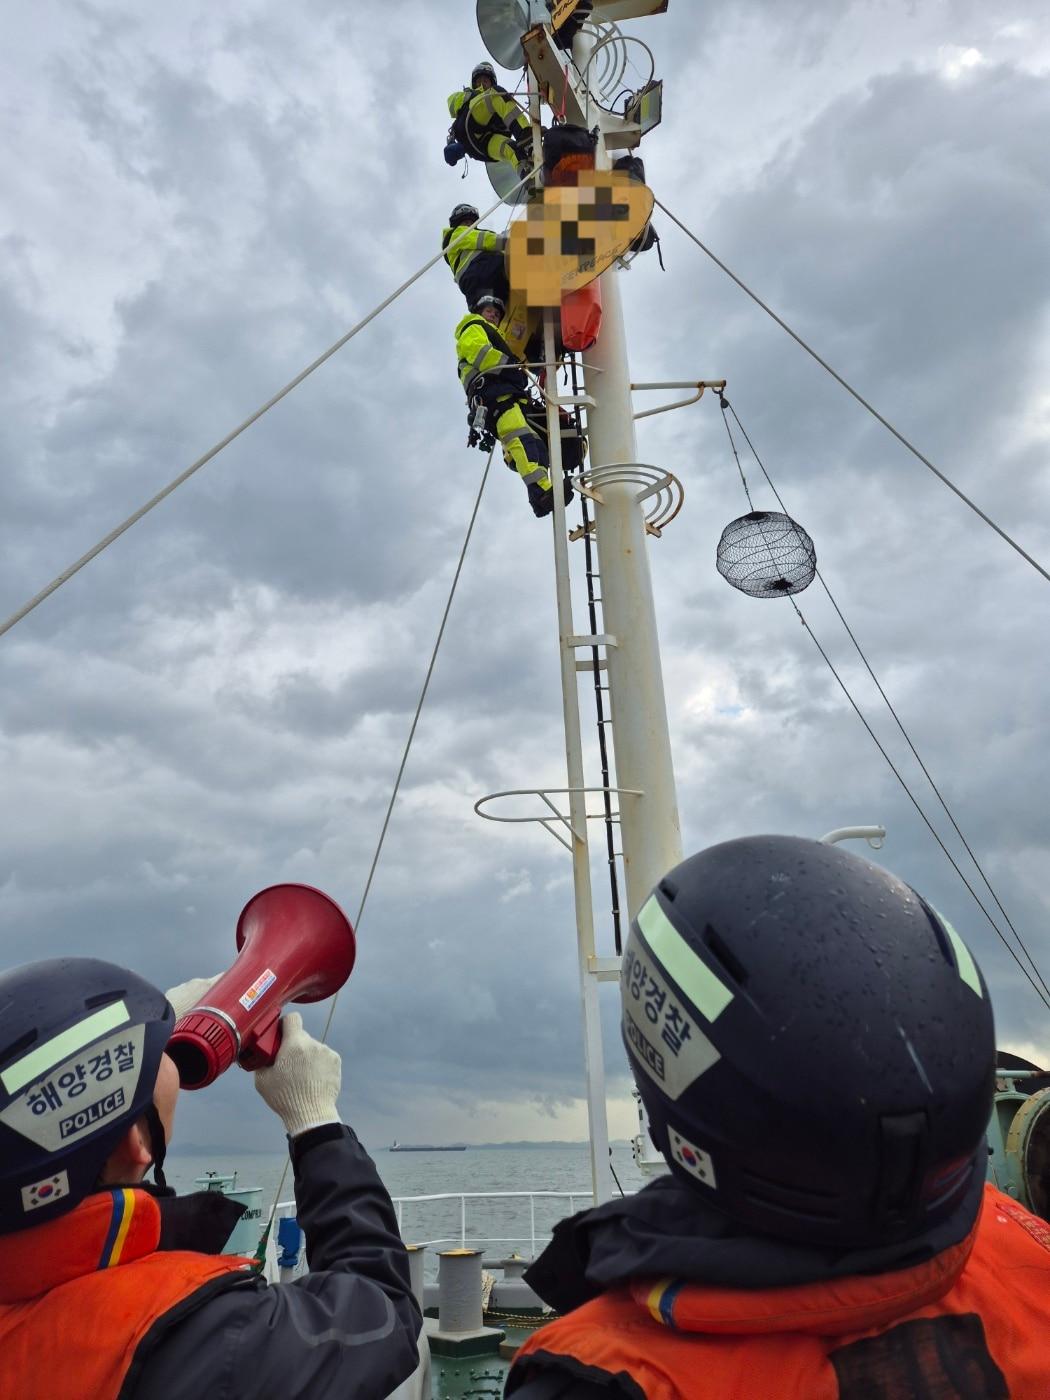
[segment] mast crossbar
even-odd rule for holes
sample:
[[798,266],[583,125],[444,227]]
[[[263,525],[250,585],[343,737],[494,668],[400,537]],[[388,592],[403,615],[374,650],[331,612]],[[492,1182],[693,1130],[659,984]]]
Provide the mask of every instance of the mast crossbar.
[[700,401],[706,388],[716,390],[721,393],[726,389],[726,379],[715,381],[676,381],[632,383],[630,387],[634,391],[645,391],[661,389],[693,388],[695,392],[687,398],[671,402],[657,408],[634,413],[635,421],[691,405]]
[[[578,833],[574,830],[572,814],[563,812],[551,799],[551,795],[584,795],[596,792],[610,795],[638,797],[645,796],[642,790],[600,785],[547,789],[528,789],[508,790],[485,795],[474,803],[474,813],[487,820],[511,824],[532,823],[542,825],[572,852],[572,845],[549,824],[555,820],[580,841],[586,841],[586,833]],[[553,815],[536,814],[508,816],[482,810],[485,805],[501,799],[515,797],[538,797],[550,808]],[[592,812],[584,810],[580,814],[584,821],[609,821],[618,823],[620,818],[619,810]]]

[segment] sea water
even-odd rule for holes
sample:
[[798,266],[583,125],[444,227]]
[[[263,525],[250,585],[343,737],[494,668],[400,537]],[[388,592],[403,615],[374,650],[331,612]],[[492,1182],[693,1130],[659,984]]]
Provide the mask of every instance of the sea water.
[[[374,1162],[399,1211],[404,1241],[428,1245],[426,1274],[431,1278],[436,1270],[437,1251],[465,1244],[483,1250],[489,1263],[515,1252],[529,1258],[547,1242],[556,1221],[591,1205],[589,1148],[582,1143],[469,1148],[461,1152],[389,1152],[385,1147],[372,1152]],[[236,1172],[236,1188],[260,1187],[267,1217],[288,1158],[281,1154],[181,1154],[173,1150],[165,1166],[169,1183],[182,1194],[199,1188],[194,1180],[210,1171],[225,1174]],[[620,1194],[615,1180],[628,1195],[645,1185],[626,1142],[612,1145],[609,1185],[614,1196]],[[517,1193],[558,1192],[558,1196],[506,1196],[486,1199],[483,1193]],[[282,1201],[294,1199],[290,1169],[280,1193]],[[450,1194],[454,1199],[424,1202],[407,1198]]]

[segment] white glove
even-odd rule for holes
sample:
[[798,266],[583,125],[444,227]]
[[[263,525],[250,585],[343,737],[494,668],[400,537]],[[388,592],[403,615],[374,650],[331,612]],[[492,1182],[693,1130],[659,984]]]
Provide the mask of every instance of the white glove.
[[177,1020],[182,1017],[205,997],[207,993],[223,974],[220,973],[208,978],[191,979],[166,991],[165,996],[172,1006]]
[[301,1015],[292,1011],[281,1018],[282,1040],[274,1065],[255,1072],[255,1085],[262,1098],[281,1120],[289,1137],[293,1138],[321,1125],[341,1122],[336,1105],[341,1083],[341,1059],[337,1052],[313,1038],[304,1030]]

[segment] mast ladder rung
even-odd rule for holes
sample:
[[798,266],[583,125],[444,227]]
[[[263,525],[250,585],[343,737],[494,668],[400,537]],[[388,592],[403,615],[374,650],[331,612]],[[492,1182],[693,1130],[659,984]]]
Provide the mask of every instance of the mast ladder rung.
[[568,395],[548,395],[548,401],[559,407],[581,406],[596,407],[596,400],[589,393],[577,393]]
[[571,648],[587,647],[592,648],[600,646],[608,648],[618,646],[616,637],[610,634],[573,634],[565,638],[566,645]]

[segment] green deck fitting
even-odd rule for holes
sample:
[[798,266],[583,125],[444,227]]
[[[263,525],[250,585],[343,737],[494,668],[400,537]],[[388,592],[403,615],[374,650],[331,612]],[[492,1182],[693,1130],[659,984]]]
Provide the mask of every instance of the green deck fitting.
[[488,1356],[497,1357],[500,1345],[505,1340],[505,1332],[501,1329],[486,1327],[466,1332],[453,1333],[440,1331],[435,1319],[427,1318],[424,1323],[432,1357],[471,1357]]
[[432,1400],[501,1400],[508,1366],[494,1358],[482,1361],[441,1357],[434,1357],[432,1364]]

